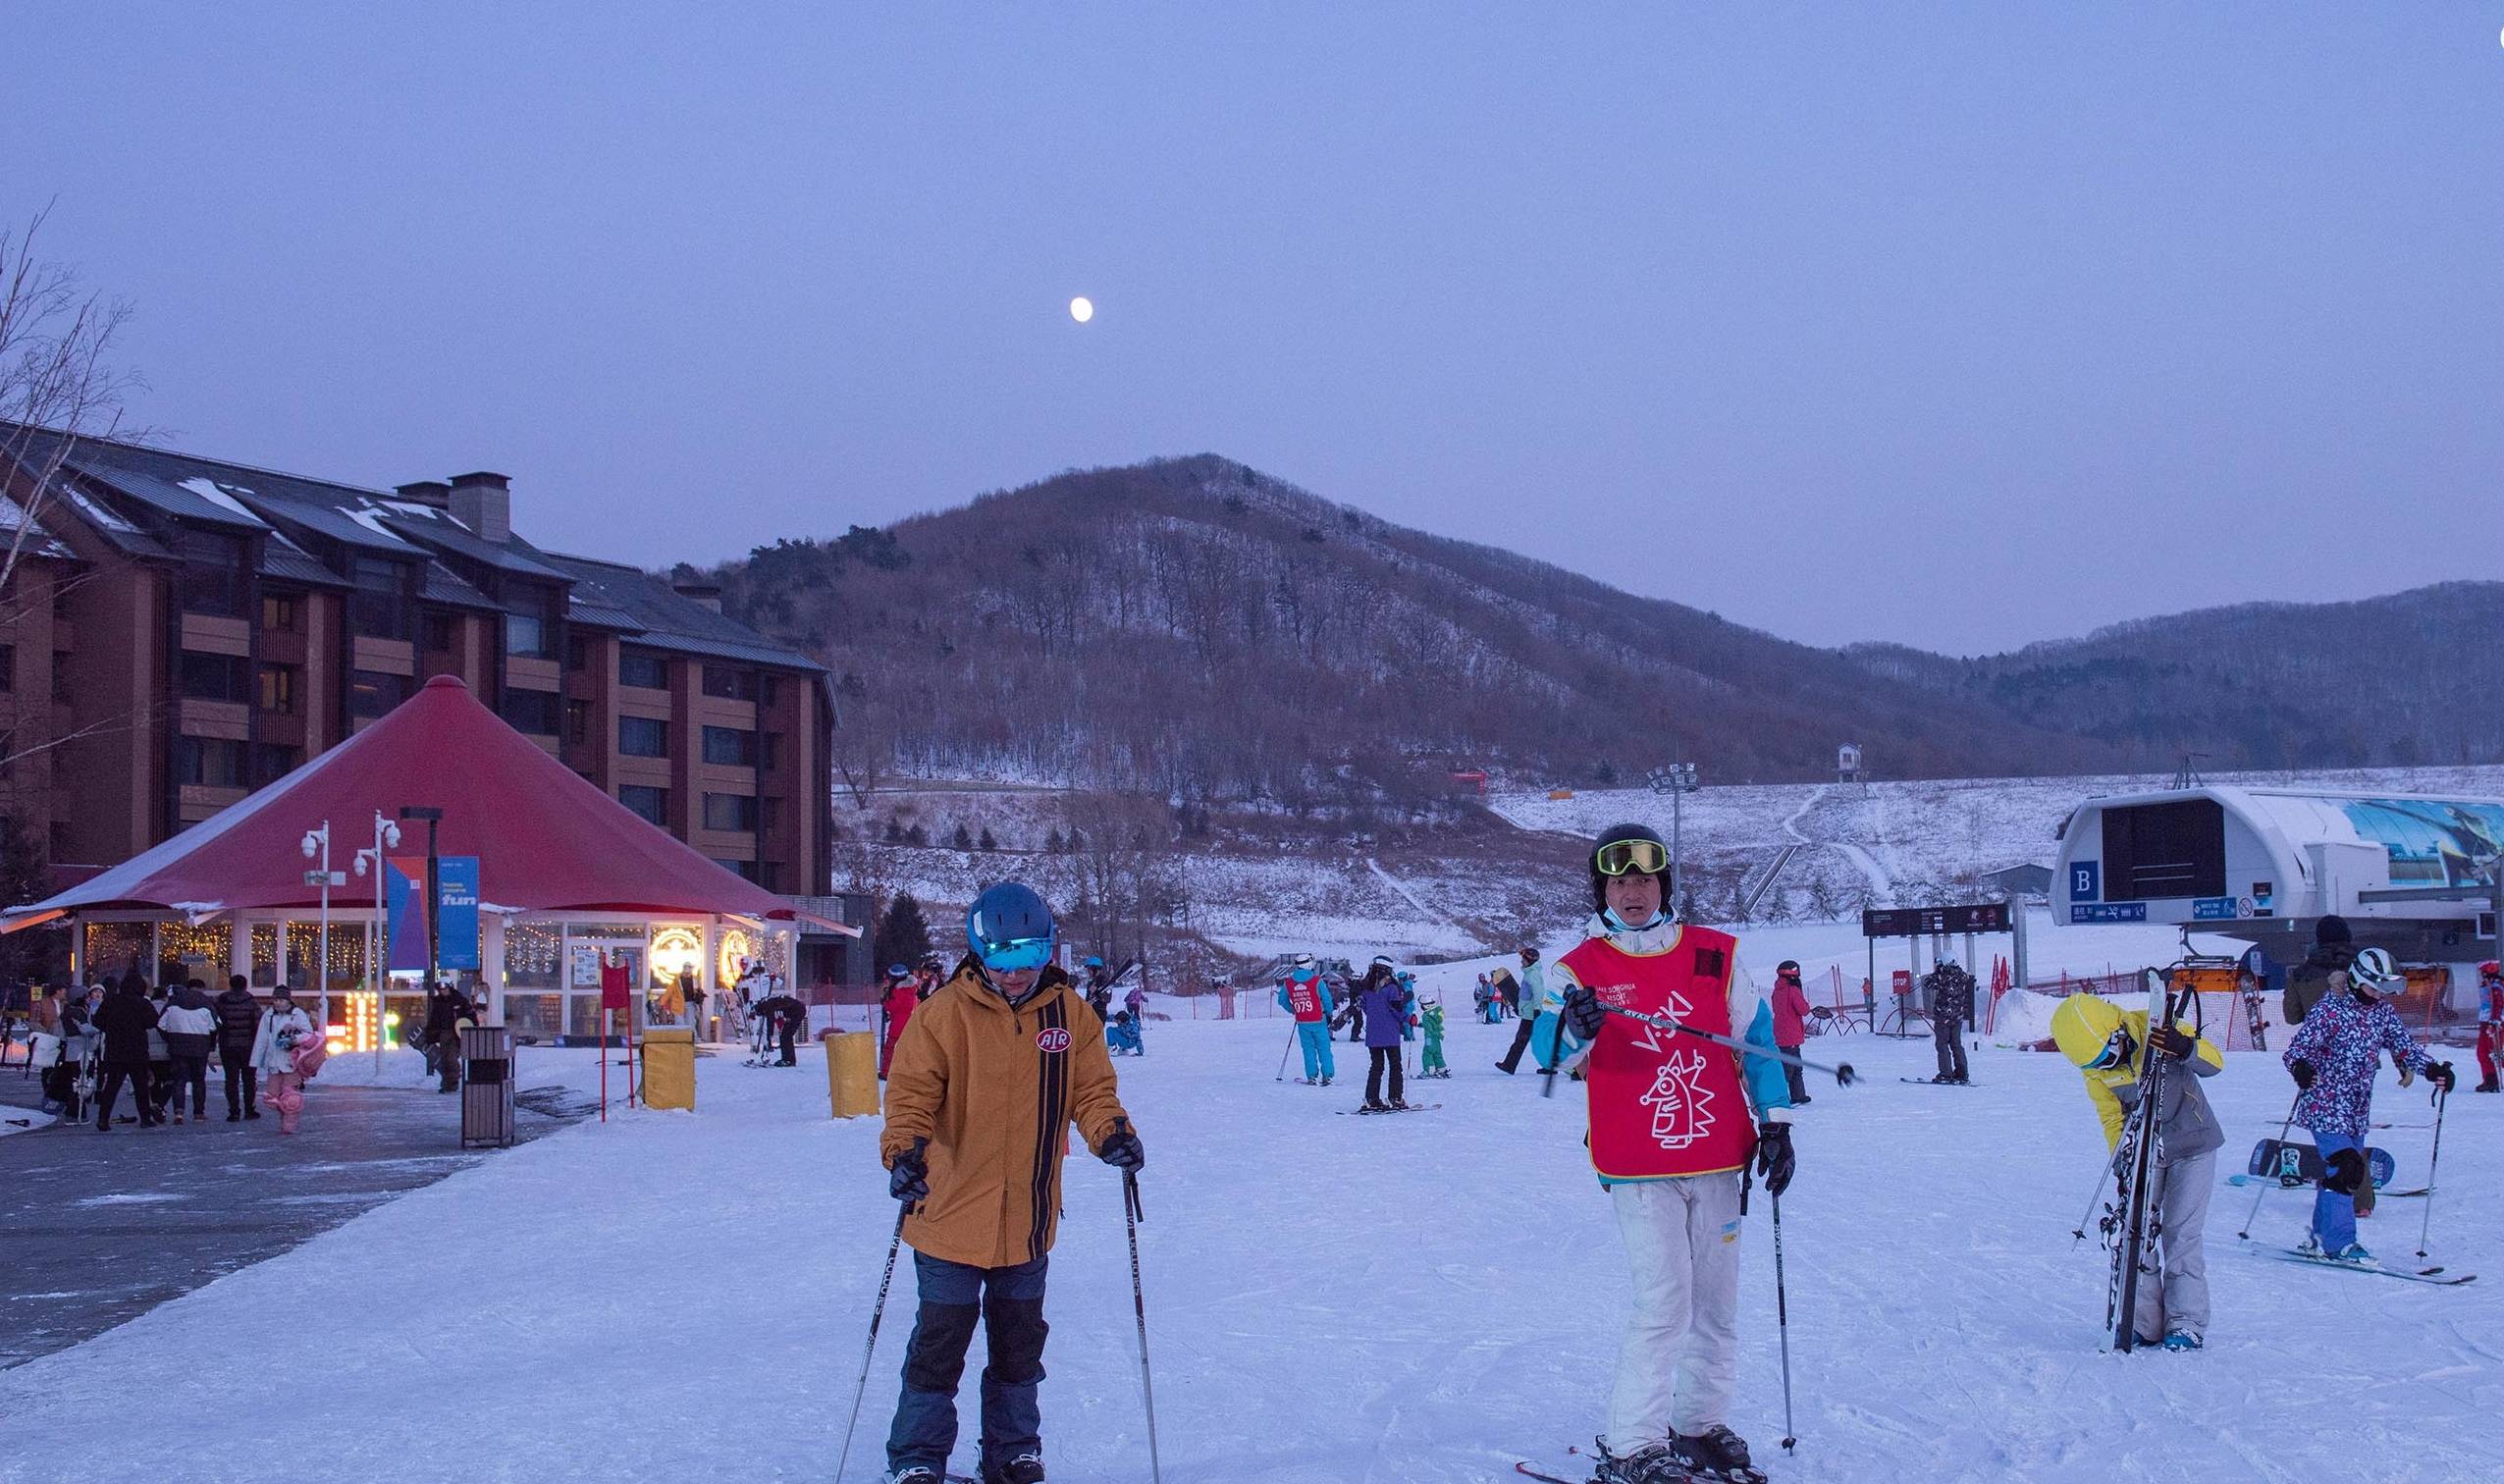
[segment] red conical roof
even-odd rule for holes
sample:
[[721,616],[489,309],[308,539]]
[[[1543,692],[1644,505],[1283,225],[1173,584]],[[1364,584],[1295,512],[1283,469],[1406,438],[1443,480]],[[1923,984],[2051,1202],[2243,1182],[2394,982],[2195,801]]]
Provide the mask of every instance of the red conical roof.
[[[161,908],[193,912],[315,907],[320,888],[304,884],[303,833],[330,822],[332,868],[348,872],[347,884],[330,891],[334,912],[373,904],[373,878],[349,871],[356,850],[372,844],[374,813],[396,820],[403,805],[441,808],[440,853],[479,857],[482,906],[528,911],[609,911],[791,918],[792,904],[712,861],[622,806],[506,724],[477,701],[457,677],[439,674],[405,702],[350,739],[180,835],[13,917],[100,908]],[[392,856],[423,855],[426,846],[423,822],[408,822]]]

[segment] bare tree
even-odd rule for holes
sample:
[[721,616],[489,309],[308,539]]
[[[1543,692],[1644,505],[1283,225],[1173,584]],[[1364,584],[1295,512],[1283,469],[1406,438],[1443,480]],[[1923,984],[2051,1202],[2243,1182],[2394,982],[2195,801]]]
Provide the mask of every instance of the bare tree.
[[134,373],[112,370],[106,357],[133,314],[129,303],[86,290],[74,269],[39,256],[36,243],[50,211],[47,207],[19,230],[0,229],[0,474],[6,474],[12,504],[0,513],[11,524],[5,557],[0,557],[0,591],[8,591],[42,510],[54,494],[62,467],[81,439],[123,436],[124,395],[143,385]]

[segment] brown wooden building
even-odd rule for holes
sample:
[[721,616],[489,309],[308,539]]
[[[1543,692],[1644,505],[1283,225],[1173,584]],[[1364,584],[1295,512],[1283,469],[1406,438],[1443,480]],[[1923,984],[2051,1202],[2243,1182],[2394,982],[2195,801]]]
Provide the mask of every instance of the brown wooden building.
[[509,723],[631,809],[771,891],[810,896],[829,889],[831,689],[823,667],[724,615],[712,589],[682,588],[629,565],[543,552],[514,533],[507,478],[487,471],[377,491],[127,444],[80,440],[40,493],[31,474],[54,451],[36,437],[26,467],[0,468],[15,505],[0,520],[35,521],[0,608],[0,757],[19,754],[0,790],[26,828],[40,828],[56,879],[114,865],[214,815],[393,709],[429,675],[455,673]]

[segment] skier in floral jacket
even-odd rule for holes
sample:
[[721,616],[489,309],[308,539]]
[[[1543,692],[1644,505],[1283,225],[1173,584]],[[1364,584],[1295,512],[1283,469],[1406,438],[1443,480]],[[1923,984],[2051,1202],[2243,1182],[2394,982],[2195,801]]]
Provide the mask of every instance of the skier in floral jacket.
[[2294,1120],[2312,1132],[2325,1168],[2305,1247],[2348,1262],[2371,1263],[2373,1256],[2356,1241],[2355,1194],[2368,1181],[2364,1145],[2370,1129],[2371,1091],[2382,1052],[2388,1051],[2404,1070],[2415,1068],[2447,1095],[2454,1085],[2453,1069],[2420,1047],[2384,995],[2401,980],[2387,953],[2376,947],[2360,951],[2348,969],[2329,974],[2327,990],[2309,1012],[2282,1057],[2300,1090]]

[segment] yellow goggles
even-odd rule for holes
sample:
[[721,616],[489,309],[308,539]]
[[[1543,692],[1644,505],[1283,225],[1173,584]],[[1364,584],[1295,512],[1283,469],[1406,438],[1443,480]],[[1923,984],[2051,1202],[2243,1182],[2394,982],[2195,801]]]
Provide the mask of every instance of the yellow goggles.
[[1594,861],[1597,872],[1606,876],[1618,876],[1631,874],[1660,874],[1667,871],[1669,863],[1668,850],[1658,842],[1643,838],[1608,842],[1596,851]]

